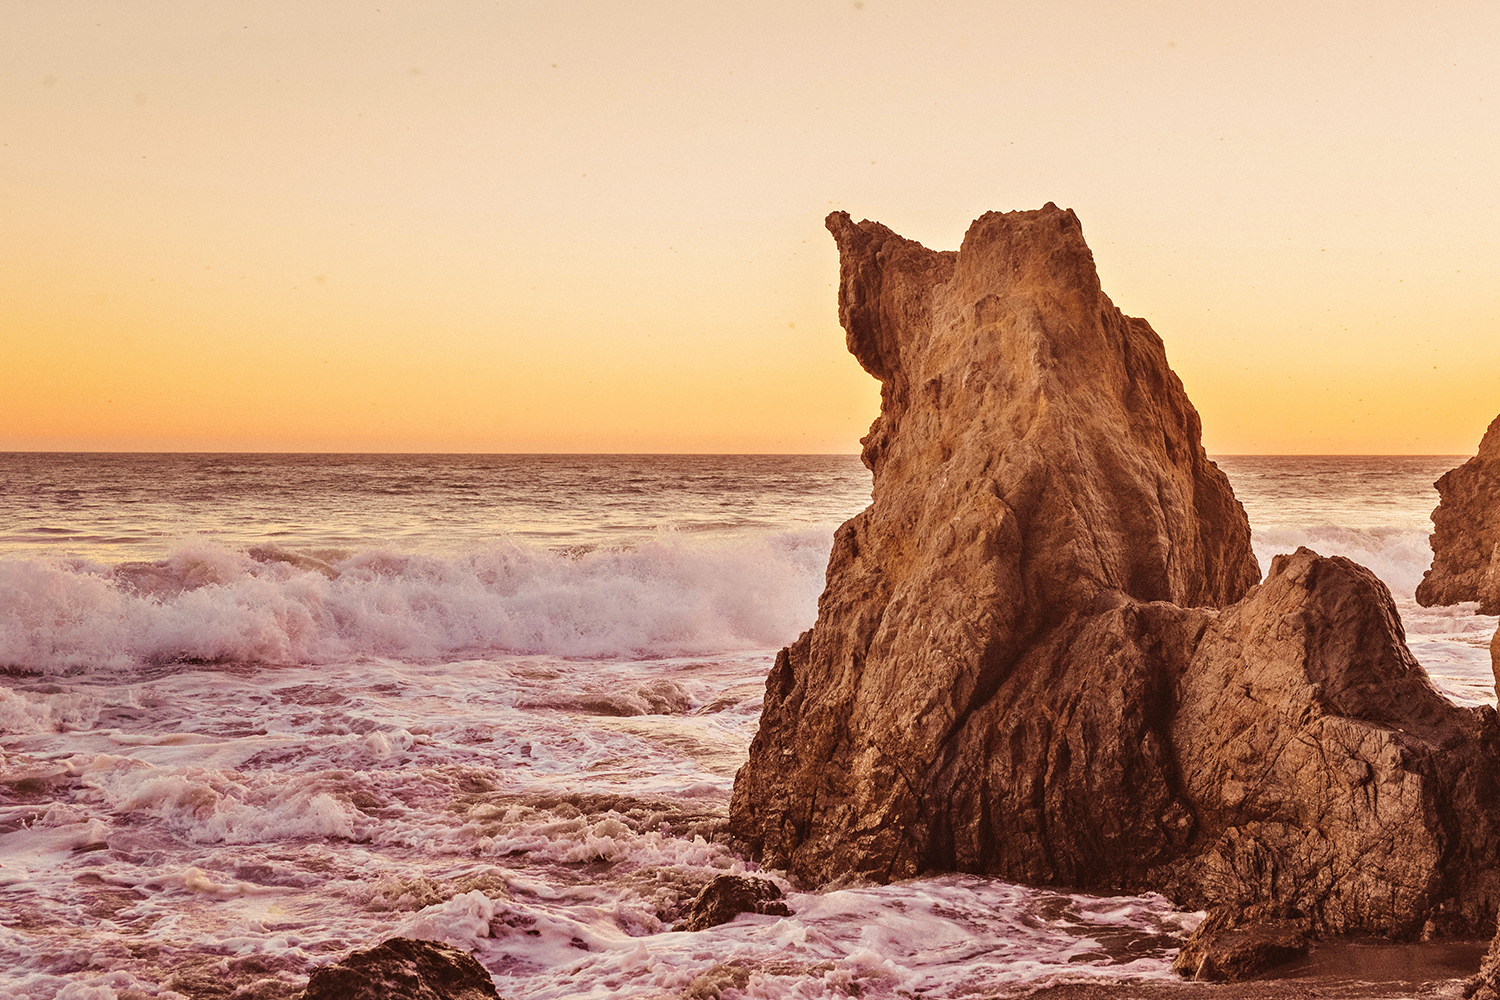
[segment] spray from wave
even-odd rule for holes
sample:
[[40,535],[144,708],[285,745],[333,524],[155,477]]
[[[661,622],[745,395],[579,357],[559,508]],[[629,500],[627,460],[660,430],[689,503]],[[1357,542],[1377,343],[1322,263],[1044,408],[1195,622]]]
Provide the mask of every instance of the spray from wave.
[[1324,556],[1344,556],[1370,569],[1387,585],[1397,599],[1411,599],[1432,559],[1427,531],[1402,528],[1375,528],[1365,529],[1324,525],[1304,527],[1274,527],[1253,529],[1252,544],[1263,573],[1268,572],[1273,556],[1292,552],[1304,545]]
[[85,672],[167,662],[328,663],[366,655],[420,660],[507,653],[543,653],[572,657],[686,656],[780,646],[813,622],[831,540],[830,530],[807,528],[728,540],[672,537],[627,550],[564,553],[507,542],[452,556],[419,555],[378,548],[331,559],[267,550],[237,551],[208,544],[184,545],[163,562],[106,566],[86,561],[0,560],[0,667],[27,672]]

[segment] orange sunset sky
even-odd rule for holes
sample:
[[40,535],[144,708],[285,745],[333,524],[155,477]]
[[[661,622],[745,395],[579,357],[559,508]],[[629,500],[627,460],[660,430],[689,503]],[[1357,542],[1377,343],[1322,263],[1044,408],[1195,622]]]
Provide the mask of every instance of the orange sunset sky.
[[934,248],[956,248],[974,216],[1054,202],[1077,211],[1113,302],[1152,323],[1202,415],[1209,453],[1471,453],[1500,401],[1500,3],[898,2],[894,0],[701,3],[6,1],[0,43],[0,200],[7,224],[0,273],[0,450],[851,452],[877,410],[877,386],[845,352],[836,314],[837,255],[821,219],[834,208],[879,221]]

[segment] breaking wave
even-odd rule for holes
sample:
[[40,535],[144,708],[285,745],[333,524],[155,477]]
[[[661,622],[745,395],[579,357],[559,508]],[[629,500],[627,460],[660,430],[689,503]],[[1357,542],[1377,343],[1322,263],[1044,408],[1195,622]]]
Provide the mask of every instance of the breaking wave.
[[258,549],[239,551],[209,544],[185,545],[162,562],[106,565],[81,561],[0,560],[0,668],[30,672],[79,672],[175,662],[282,664],[335,662],[365,655],[421,660],[492,654],[543,653],[568,657],[638,658],[697,655],[780,646],[814,622],[832,530],[807,528],[728,540],[678,536],[628,549],[560,552],[508,542],[448,557],[374,549],[341,556]]
[[[831,541],[827,528],[805,528],[727,539],[682,533],[624,550],[561,551],[507,541],[456,555],[417,554],[382,548],[346,553],[303,553],[265,548],[237,550],[208,543],[183,544],[166,561],[109,565],[82,561],[0,559],[0,668],[28,672],[78,672],[177,662],[271,664],[328,663],[369,655],[419,661],[496,654],[547,654],[570,657],[640,658],[701,655],[781,646],[813,623]],[[1252,542],[1264,573],[1275,555],[1305,545],[1325,555],[1344,555],[1372,569],[1403,603],[1409,601],[1431,558],[1425,531],[1325,527],[1257,529]]]
[[1432,559],[1427,531],[1404,528],[1380,528],[1364,529],[1325,525],[1305,527],[1275,527],[1254,529],[1252,545],[1264,575],[1269,571],[1272,558],[1277,554],[1294,552],[1299,546],[1305,546],[1325,556],[1344,556],[1370,569],[1389,587],[1397,599],[1411,599]]

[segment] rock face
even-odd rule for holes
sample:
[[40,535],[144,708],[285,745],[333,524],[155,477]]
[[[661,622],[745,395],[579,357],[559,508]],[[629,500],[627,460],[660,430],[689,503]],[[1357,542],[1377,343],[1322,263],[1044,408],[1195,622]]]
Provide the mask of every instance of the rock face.
[[[827,219],[841,254],[839,310],[851,352],[881,383],[882,411],[864,440],[863,459],[874,475],[874,502],[837,532],[816,626],[780,656],[769,680],[760,733],[736,785],[731,827],[775,864],[818,882],[849,872],[891,880],[929,869],[1001,870],[1037,881],[1108,883],[1109,851],[1160,839],[1152,808],[1107,826],[1119,828],[1081,851],[1053,851],[1049,830],[1061,801],[1045,801],[1053,721],[1043,716],[994,725],[1008,703],[1063,688],[1081,695],[1079,724],[1121,732],[1099,759],[1089,746],[1073,768],[1088,784],[1156,784],[1172,763],[1146,737],[1153,679],[1123,663],[1121,677],[1105,678],[1068,653],[1076,643],[1117,646],[1182,620],[1175,608],[1136,609],[1134,601],[1213,606],[1237,600],[1258,578],[1246,518],[1226,479],[1202,452],[1198,417],[1148,324],[1122,315],[1103,294],[1076,216],[1050,205],[1040,211],[985,215],[971,226],[959,253],[931,251],[875,223],[854,224],[841,212]],[[1133,605],[1117,615],[1121,634],[1079,634],[1074,624],[1113,604]]]
[[434,941],[394,938],[365,951],[354,952],[338,963],[315,970],[303,995],[303,1000],[499,1000],[489,973],[467,952]]
[[1435,530],[1431,537],[1434,559],[1416,592],[1417,602],[1424,606],[1449,605],[1465,601],[1479,601],[1482,614],[1500,614],[1500,416],[1487,429],[1475,457],[1436,480],[1441,502],[1432,515]]
[[[848,872],[893,880],[935,868],[1002,871],[1037,882],[1106,883],[1130,853],[1161,840],[1162,799],[1086,835],[1094,842],[1055,851],[1058,814],[1118,783],[1160,787],[1173,764],[1152,739],[1156,679],[1127,661],[1154,652],[1158,631],[1193,627],[1174,607],[1134,608],[1138,600],[1213,607],[1237,600],[1260,577],[1243,508],[1200,443],[1199,419],[1148,323],[1122,315],[1103,293],[1077,216],[1048,204],[1043,210],[987,214],[972,225],[959,252],[933,252],[871,221],[854,225],[843,212],[827,217],[842,269],[837,311],[853,355],[880,383],[880,414],[864,440],[864,461],[874,474],[874,504],[837,530],[815,627],[777,658],[750,763],[736,780],[731,828],[773,862],[817,883]],[[1075,693],[1078,726],[1120,737],[1083,746],[1079,761],[1056,761],[1056,775],[1076,774],[1084,788],[1048,781],[1056,720],[1005,713],[1007,706],[1051,691]],[[1095,654],[1127,645],[1119,677],[1094,672]],[[1118,634],[1075,627],[1113,604],[1129,607],[1110,619]]]
[[765,862],[816,884],[852,874],[882,881],[953,869],[1097,890],[1164,890],[1188,906],[1294,907],[1316,932],[1364,931],[1399,935],[1486,929],[1494,920],[1500,730],[1492,710],[1457,709],[1438,694],[1408,651],[1386,587],[1356,564],[1303,550],[1277,559],[1263,585],[1249,545],[1249,524],[1226,479],[1202,452],[1198,418],[1148,324],[1122,316],[1102,293],[1076,217],[1049,204],[1039,211],[986,215],[972,225],[958,254],[932,252],[876,224],[829,216],[841,256],[840,314],[852,353],[882,382],[882,412],[864,441],[864,459],[874,474],[873,505],[837,531],[816,625],[780,654],[769,676],[760,729],[734,787],[730,831]]
[[1201,905],[1276,903],[1306,913],[1319,933],[1375,932],[1396,937],[1485,931],[1493,920],[1500,886],[1492,865],[1500,838],[1500,729],[1493,708],[1459,709],[1438,693],[1409,652],[1390,592],[1371,572],[1342,557],[1325,558],[1303,549],[1275,559],[1267,580],[1243,601],[1213,618],[1176,685],[1171,738],[1179,762],[1182,791],[1202,826],[1197,839],[1161,883],[1178,898]]

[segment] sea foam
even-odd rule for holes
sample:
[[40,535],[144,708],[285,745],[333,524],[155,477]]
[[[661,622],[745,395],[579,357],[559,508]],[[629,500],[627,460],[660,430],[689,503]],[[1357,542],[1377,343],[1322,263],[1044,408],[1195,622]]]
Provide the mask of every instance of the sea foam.
[[619,658],[702,654],[772,647],[788,642],[814,619],[831,537],[831,526],[721,539],[674,535],[627,550],[561,552],[509,542],[447,557],[374,548],[329,561],[252,558],[252,554],[207,544],[184,545],[165,561],[108,566],[82,561],[0,560],[0,667],[29,672],[74,672],[186,661],[282,664],[334,662],[361,656],[395,657],[410,661],[497,653]]

